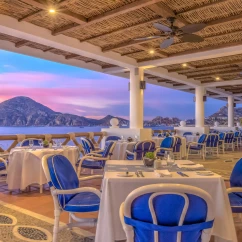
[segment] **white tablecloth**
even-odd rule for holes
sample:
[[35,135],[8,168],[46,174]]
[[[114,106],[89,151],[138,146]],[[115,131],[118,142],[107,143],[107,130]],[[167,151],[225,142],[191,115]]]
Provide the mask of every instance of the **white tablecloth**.
[[25,148],[18,147],[11,150],[9,158],[9,163],[7,181],[9,191],[10,190],[19,189],[24,190],[28,186],[32,184],[37,184],[42,185],[46,183],[46,178],[42,166],[41,160],[44,155],[49,154],[59,154],[63,155],[68,158],[74,167],[79,157],[79,151],[77,147],[68,147],[55,150],[50,148],[47,148],[32,150]]
[[[113,242],[116,240],[125,240],[125,234],[122,228],[119,217],[119,209],[121,204],[125,199],[129,193],[135,189],[145,185],[164,183],[171,183],[191,185],[202,189],[208,192],[212,197],[215,204],[215,221],[213,231],[213,235],[216,235],[216,242],[223,242],[228,241],[235,242],[237,241],[235,229],[228,197],[223,179],[218,175],[207,177],[198,176],[195,172],[186,172],[190,177],[182,177],[176,173],[172,173],[172,177],[167,177],[157,178],[153,172],[143,172],[144,178],[134,176],[128,178],[118,177],[116,172],[106,172],[103,180],[102,189],[102,195],[95,242]],[[120,161],[119,164],[129,165],[130,163]],[[111,161],[106,164],[118,164],[113,161]],[[134,161],[138,164],[142,165],[142,161]],[[184,162],[188,161],[181,161]]]
[[200,136],[192,135],[188,135],[184,138],[186,138],[187,143],[190,142],[198,142],[198,140]]
[[115,147],[113,151],[112,160],[125,160],[126,158],[126,150],[128,150],[132,152],[133,150],[133,148],[136,142],[128,142],[124,141],[124,142],[117,141]]
[[[186,142],[187,142],[185,137],[180,137],[181,139],[182,144],[181,147],[181,153],[182,157],[185,157],[186,155]],[[163,141],[165,137],[158,137],[154,136],[156,137],[152,137],[152,139],[156,144],[157,147],[160,147],[161,142]]]

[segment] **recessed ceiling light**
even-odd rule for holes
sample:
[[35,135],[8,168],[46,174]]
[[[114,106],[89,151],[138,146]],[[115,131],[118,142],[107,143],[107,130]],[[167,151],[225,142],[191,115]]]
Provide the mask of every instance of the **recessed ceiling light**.
[[154,50],[150,50],[149,52],[150,54],[154,54],[156,52]]
[[215,80],[220,80],[220,77],[216,77]]
[[54,9],[49,9],[50,14],[51,13],[55,13],[57,11]]
[[187,63],[183,63],[182,66],[183,67],[187,67]]

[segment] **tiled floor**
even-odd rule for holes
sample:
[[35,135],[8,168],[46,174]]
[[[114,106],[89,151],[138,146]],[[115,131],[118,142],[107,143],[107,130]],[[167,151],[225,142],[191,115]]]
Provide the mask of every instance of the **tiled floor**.
[[[0,200],[4,202],[9,203],[42,215],[52,218],[55,217],[53,213],[54,209],[52,198],[47,187],[42,194],[39,193],[39,189],[35,188],[31,188],[31,192],[25,192],[19,193],[19,191],[13,192],[11,195],[8,191],[6,185],[2,184],[0,187]],[[188,158],[197,163],[202,163],[206,167],[211,170],[220,174],[227,180],[228,180],[234,165],[238,159],[242,158],[242,151],[238,151],[234,152],[228,152],[225,154],[221,155],[217,158],[209,158],[204,161],[198,158]],[[96,181],[86,182],[82,184],[85,186],[90,186],[100,188],[101,180],[94,180]],[[67,213],[62,213],[61,217],[61,221],[68,222],[68,218]],[[84,216],[89,217],[97,217],[98,213],[89,213]],[[242,242],[242,232],[238,232],[239,240],[237,241]],[[95,228],[89,229],[91,228],[83,228],[89,231],[95,233]],[[226,186],[228,187],[230,183],[226,182]]]

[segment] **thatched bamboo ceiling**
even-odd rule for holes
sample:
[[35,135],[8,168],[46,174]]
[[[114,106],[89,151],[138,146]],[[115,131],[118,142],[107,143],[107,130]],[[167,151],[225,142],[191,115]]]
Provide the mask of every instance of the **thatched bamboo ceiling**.
[[[146,0],[50,0],[2,0],[0,3],[0,14],[8,15],[22,21],[26,21],[39,26],[51,30],[53,35],[63,34],[80,40],[81,42],[86,41],[94,45],[101,47],[104,52],[109,51],[114,51],[140,61],[156,59],[188,52],[197,52],[207,48],[214,48],[221,47],[225,45],[235,45],[242,42],[242,0],[236,0]],[[167,16],[173,16],[177,17],[176,24],[180,27],[190,23],[206,23],[208,26],[203,30],[197,33],[205,38],[205,41],[198,43],[182,43],[177,38],[175,44],[161,51],[158,44],[165,38],[163,36],[158,40],[152,40],[137,42],[132,39],[160,33],[153,26],[153,22],[159,22],[167,24]],[[56,13],[51,15],[48,11],[51,8],[56,9]],[[151,48],[155,50],[155,54],[148,54]]]

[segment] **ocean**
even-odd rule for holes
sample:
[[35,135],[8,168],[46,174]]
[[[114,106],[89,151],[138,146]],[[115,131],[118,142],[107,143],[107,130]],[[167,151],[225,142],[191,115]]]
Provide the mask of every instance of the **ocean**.
[[[65,127],[67,126],[61,127],[48,127],[44,126],[42,127],[0,127],[0,135],[19,134],[63,134],[73,132],[97,132],[101,131],[102,128],[109,128],[107,127],[94,126],[92,127]],[[12,141],[1,141],[0,139],[0,146],[5,149],[10,145]],[[160,129],[173,129],[173,127],[163,126],[159,126],[155,127],[148,127],[150,128],[159,130]]]

